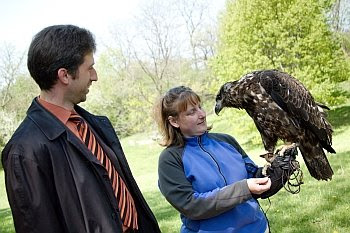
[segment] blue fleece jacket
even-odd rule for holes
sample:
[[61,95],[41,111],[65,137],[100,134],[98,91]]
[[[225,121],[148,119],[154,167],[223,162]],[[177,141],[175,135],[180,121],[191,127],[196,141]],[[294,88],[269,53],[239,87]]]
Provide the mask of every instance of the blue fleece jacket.
[[247,233],[264,233],[267,227],[267,221],[256,200],[252,197],[247,185],[246,179],[252,177],[257,169],[256,165],[249,158],[234,139],[230,135],[206,133],[198,137],[187,138],[184,147],[168,147],[161,154],[159,161],[159,186],[162,193],[166,198],[181,214],[182,225],[181,232],[186,233],[201,232],[199,233],[211,232],[234,233],[232,232]]

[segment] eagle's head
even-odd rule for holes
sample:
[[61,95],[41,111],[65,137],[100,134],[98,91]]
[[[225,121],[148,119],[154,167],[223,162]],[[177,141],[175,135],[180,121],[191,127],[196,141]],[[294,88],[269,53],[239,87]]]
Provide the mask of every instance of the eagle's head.
[[239,81],[235,81],[231,82],[228,82],[223,85],[222,86],[219,91],[216,97],[215,112],[218,115],[221,110],[225,107],[228,107],[241,108],[241,103],[238,93],[239,88],[238,87],[239,85]]

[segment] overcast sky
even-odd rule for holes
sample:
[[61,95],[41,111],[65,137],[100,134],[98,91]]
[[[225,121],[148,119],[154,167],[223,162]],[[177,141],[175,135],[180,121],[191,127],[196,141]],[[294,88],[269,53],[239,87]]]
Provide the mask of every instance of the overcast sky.
[[14,45],[19,49],[27,49],[33,36],[42,29],[47,26],[55,24],[72,24],[89,29],[95,35],[98,40],[102,39],[108,35],[112,25],[130,19],[139,5],[144,0],[100,0],[96,1],[88,0],[61,0],[57,1],[41,0],[0,0],[0,43],[8,42]]
[[[147,0],[100,0],[96,1],[88,0],[61,0],[57,1],[41,0],[0,0],[0,45],[7,43],[11,43],[19,50],[25,50],[29,47],[32,37],[44,27],[55,24],[72,24],[89,29],[96,37],[98,46],[101,41],[106,41],[110,35],[110,31],[113,25],[123,23],[127,24],[128,20],[132,19],[139,9],[142,2]],[[225,0],[212,0],[217,4],[217,8],[223,8]]]

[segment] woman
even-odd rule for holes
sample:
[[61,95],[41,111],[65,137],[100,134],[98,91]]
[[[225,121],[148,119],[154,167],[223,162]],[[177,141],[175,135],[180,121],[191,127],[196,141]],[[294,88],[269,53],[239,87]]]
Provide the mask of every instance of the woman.
[[160,155],[158,171],[159,175],[159,188],[165,197],[181,214],[182,225],[181,232],[185,233],[202,232],[232,232],[261,233],[268,232],[268,223],[266,217],[260,209],[258,202],[251,196],[261,194],[270,188],[272,181],[268,178],[253,178],[258,168],[242,149],[233,137],[223,134],[207,133],[211,129],[207,125],[205,111],[201,108],[199,96],[188,87],[180,86],[171,89],[161,98],[155,109],[155,116],[166,147]]

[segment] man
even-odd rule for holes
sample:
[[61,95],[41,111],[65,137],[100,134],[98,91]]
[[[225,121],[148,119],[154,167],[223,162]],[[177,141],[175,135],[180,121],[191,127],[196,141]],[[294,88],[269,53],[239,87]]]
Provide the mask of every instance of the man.
[[89,31],[72,25],[58,25],[48,27],[39,32],[33,39],[28,52],[28,60],[27,64],[31,75],[41,89],[40,96],[34,99],[27,112],[27,116],[16,131],[2,152],[2,161],[5,172],[6,187],[8,198],[12,211],[16,232],[22,233],[37,232],[78,232],[101,232],[105,233],[130,232],[160,232],[158,225],[154,216],[143,197],[132,175],[119,141],[109,120],[105,117],[92,115],[77,104],[86,100],[86,96],[93,81],[97,81],[97,74],[94,68],[94,59],[93,54],[96,49],[94,37]]

